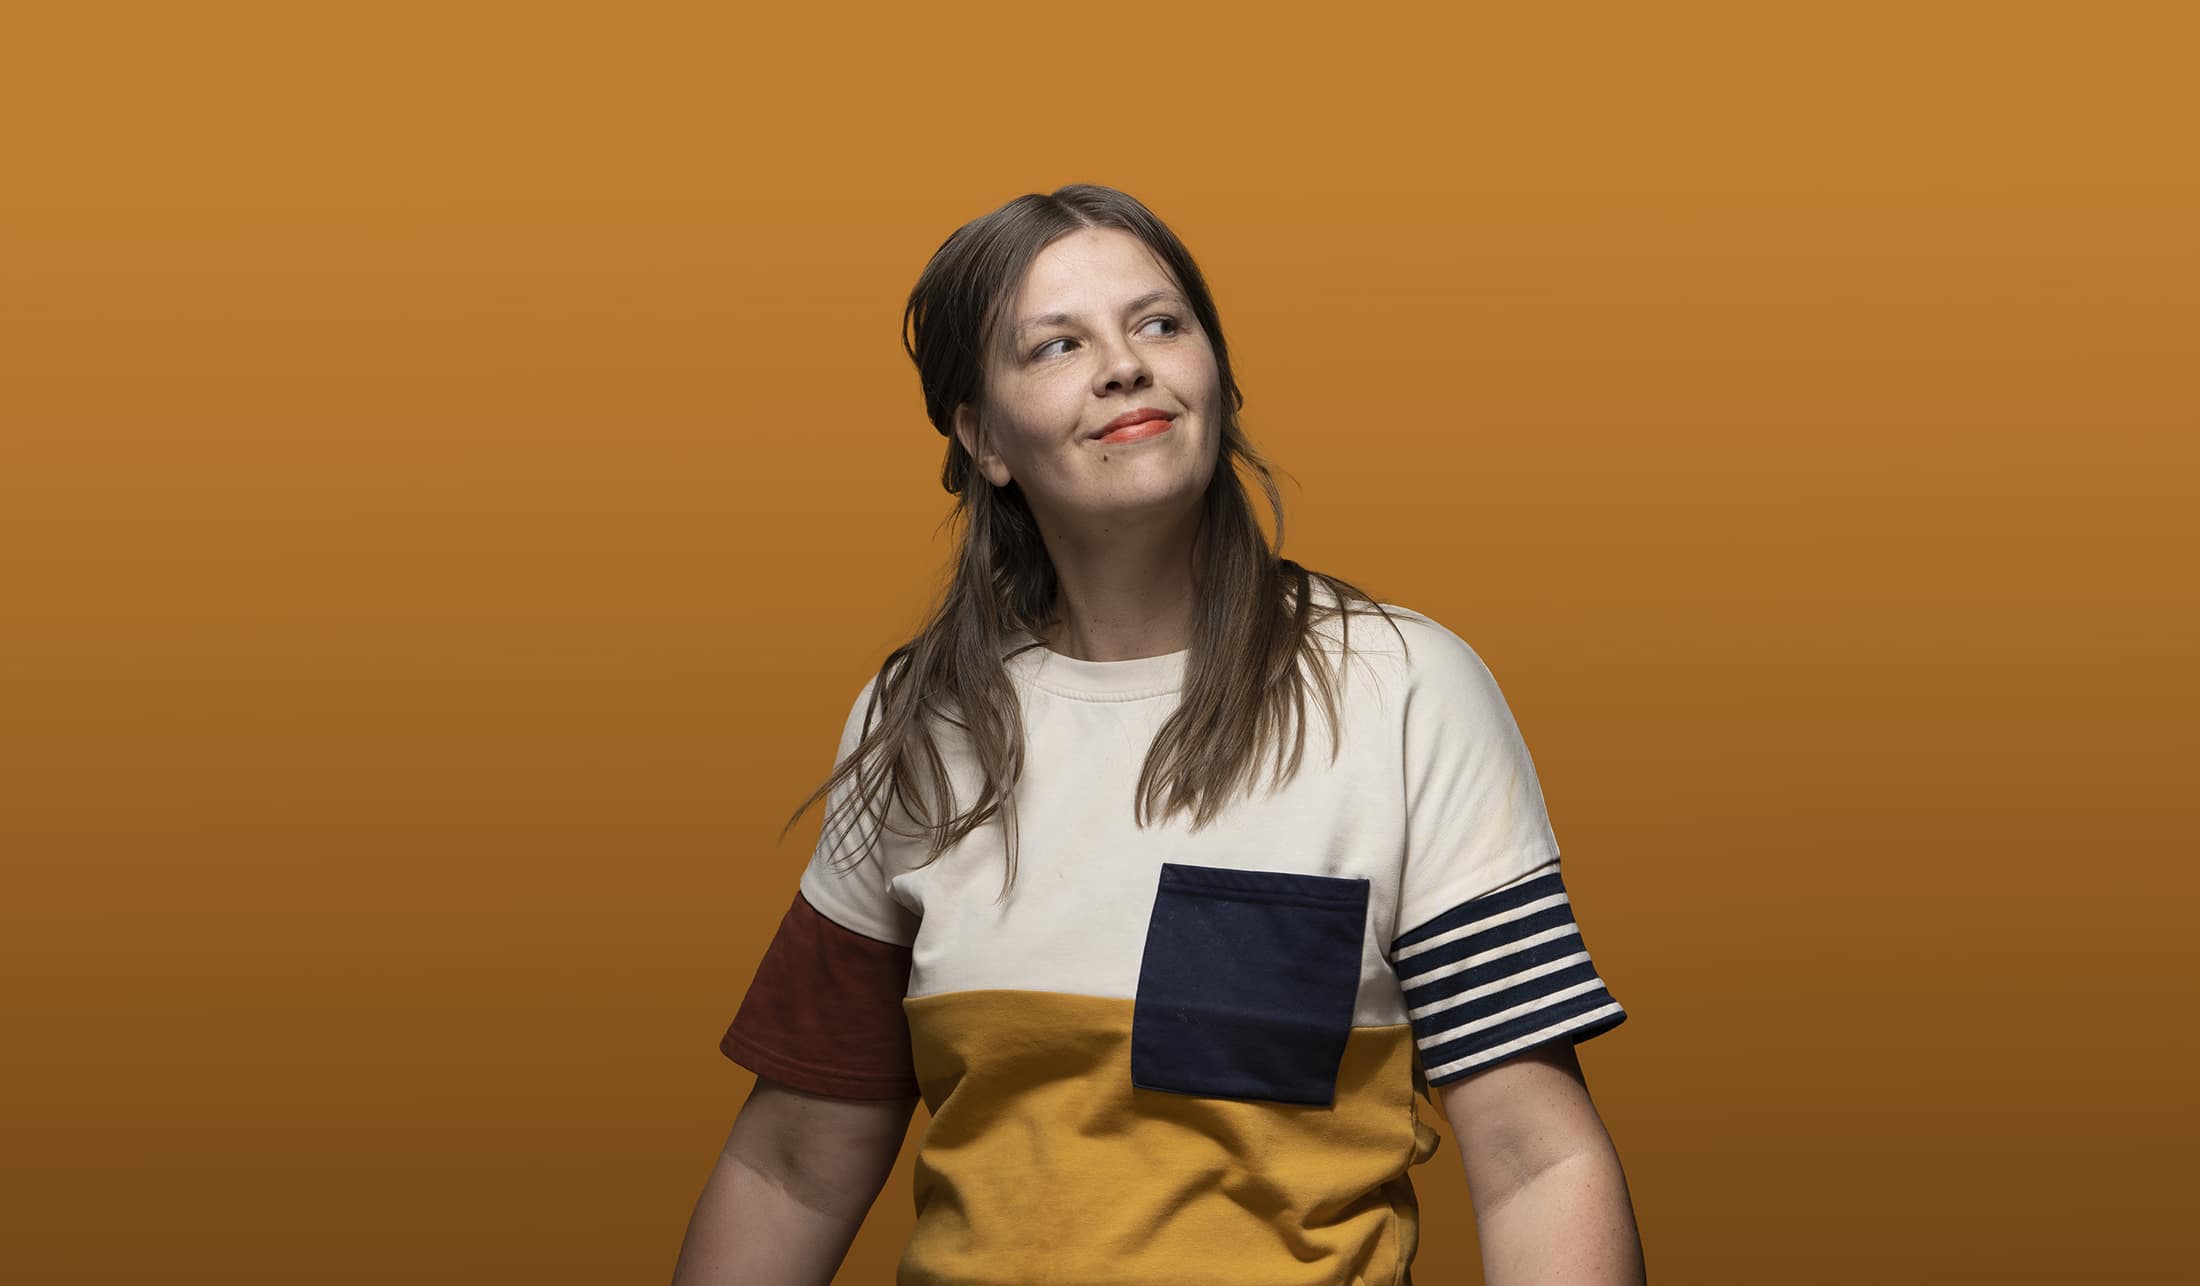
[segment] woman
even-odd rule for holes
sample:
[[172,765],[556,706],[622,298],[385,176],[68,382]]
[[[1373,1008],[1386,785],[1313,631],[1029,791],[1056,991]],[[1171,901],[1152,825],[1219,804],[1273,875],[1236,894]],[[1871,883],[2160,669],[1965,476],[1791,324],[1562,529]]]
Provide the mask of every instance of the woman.
[[[1420,1224],[1409,1171],[1438,1146],[1414,1099],[1435,1089],[1460,1139],[1490,1281],[1640,1282],[1644,1272],[1622,1169],[1584,1085],[1572,1046],[1624,1021],[1574,924],[1533,763],[1493,678],[1464,640],[1431,619],[1281,558],[1281,504],[1270,472],[1245,435],[1221,324],[1200,272],[1175,236],[1138,201],[1107,187],[1076,185],[1012,201],[951,235],[920,276],[903,319],[933,425],[948,441],[943,481],[965,523],[952,581],[929,624],[861,687],[845,720],[828,801],[821,841],[720,1048],[759,1076],[691,1222],[675,1282],[827,1283],[892,1168],[920,1096],[931,1114],[915,1164],[916,1227],[898,1266],[901,1286],[991,1283],[1389,1284],[1407,1282]],[[1236,471],[1256,474],[1278,519],[1272,550]],[[1323,709],[1329,755],[1303,764],[1310,695]]]

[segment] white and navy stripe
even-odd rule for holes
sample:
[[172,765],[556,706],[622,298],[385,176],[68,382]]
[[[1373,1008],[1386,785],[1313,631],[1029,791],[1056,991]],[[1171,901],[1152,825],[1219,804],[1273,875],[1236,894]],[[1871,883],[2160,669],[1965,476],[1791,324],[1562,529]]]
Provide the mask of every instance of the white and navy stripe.
[[1396,937],[1391,952],[1429,1086],[1444,1084],[1547,1040],[1565,1036],[1578,1043],[1619,1025],[1627,1015],[1596,973],[1579,931],[1556,865],[1547,871],[1463,903]]

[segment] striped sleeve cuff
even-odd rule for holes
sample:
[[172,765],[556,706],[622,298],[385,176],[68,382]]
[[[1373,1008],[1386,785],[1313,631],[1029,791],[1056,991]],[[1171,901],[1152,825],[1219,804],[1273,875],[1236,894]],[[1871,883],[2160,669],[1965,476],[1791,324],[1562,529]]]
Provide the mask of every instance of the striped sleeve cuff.
[[1429,1086],[1445,1085],[1542,1042],[1564,1037],[1577,1043],[1619,1026],[1627,1016],[1596,972],[1575,920],[1556,864],[1541,872],[1464,902],[1399,935],[1392,943],[1392,957]]

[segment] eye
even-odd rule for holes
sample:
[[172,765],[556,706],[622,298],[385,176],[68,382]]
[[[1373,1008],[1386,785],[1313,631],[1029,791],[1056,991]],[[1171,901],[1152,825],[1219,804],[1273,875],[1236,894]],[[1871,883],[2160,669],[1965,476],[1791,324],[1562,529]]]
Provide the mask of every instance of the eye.
[[[1158,321],[1166,321],[1171,329],[1165,333],[1173,335],[1181,331],[1182,323],[1174,314],[1158,314],[1146,319],[1142,326]],[[1042,344],[1031,353],[1033,359],[1046,357],[1054,344],[1075,342],[1066,337],[1059,337]]]

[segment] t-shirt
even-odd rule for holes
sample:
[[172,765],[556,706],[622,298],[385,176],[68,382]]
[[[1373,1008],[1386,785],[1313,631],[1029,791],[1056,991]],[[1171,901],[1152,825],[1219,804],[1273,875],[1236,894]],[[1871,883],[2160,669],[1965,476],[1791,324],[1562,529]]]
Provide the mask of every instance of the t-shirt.
[[[899,1262],[896,1286],[1230,1286],[1401,1286],[1416,1250],[1420,1216],[1409,1172],[1439,1145],[1415,1098],[1546,1040],[1585,1041],[1627,1017],[1592,964],[1560,873],[1558,848],[1528,748],[1490,671],[1462,638],[1423,614],[1388,604],[1407,646],[1379,616],[1352,616],[1336,758],[1318,696],[1307,693],[1303,756],[1290,782],[1274,788],[1275,753],[1256,759],[1258,782],[1198,831],[1184,812],[1139,828],[1132,799],[1152,736],[1179,704],[1189,652],[1102,663],[1066,657],[1020,632],[1005,659],[1026,727],[1015,884],[1003,898],[1006,818],[999,812],[928,866],[921,841],[893,836],[845,875],[833,861],[876,831],[832,821],[852,806],[852,779],[827,796],[827,825],[720,1049],[750,1071],[817,1093],[858,1098],[921,1096],[930,1114],[914,1164],[915,1228]],[[960,730],[947,726],[939,740],[959,810],[974,801],[979,777]],[[843,760],[857,744],[875,677],[857,694],[840,737]],[[1337,620],[1315,626],[1334,665]]]

